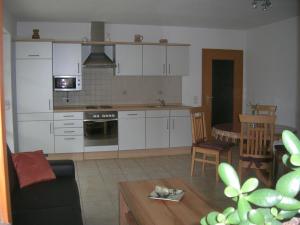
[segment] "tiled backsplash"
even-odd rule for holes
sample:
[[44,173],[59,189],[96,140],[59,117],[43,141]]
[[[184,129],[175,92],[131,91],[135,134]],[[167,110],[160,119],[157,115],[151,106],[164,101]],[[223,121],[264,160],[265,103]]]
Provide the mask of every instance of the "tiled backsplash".
[[[154,77],[132,76],[128,76],[122,77],[113,75],[113,69],[99,68],[84,68],[82,78],[83,87],[82,91],[68,92],[54,92],[54,106],[71,105],[96,105],[119,104],[147,104],[158,103],[157,99],[163,99],[168,103],[181,103],[182,90],[181,92],[182,85],[182,81],[181,77],[166,77],[158,76]],[[67,102],[67,98],[69,98],[69,102]]]

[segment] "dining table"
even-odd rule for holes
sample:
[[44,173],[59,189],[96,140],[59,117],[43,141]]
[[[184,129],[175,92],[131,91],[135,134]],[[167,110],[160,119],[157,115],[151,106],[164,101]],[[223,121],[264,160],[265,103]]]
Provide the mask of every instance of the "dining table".
[[[229,143],[238,143],[240,139],[240,127],[233,126],[233,124],[231,123],[221,123],[223,124],[218,124],[213,126],[212,129],[212,136],[218,140],[225,141]],[[280,140],[281,138],[282,132],[285,130],[289,130],[293,132],[293,133],[297,133],[297,129],[293,127],[285,125],[277,124],[275,125],[274,140]]]

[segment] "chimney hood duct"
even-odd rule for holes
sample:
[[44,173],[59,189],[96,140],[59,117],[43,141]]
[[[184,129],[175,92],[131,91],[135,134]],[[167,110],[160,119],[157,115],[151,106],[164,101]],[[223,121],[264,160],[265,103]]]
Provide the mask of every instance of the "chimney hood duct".
[[[116,65],[111,58],[106,55],[104,49],[104,45],[95,44],[91,44],[91,52],[83,64],[86,67],[91,67],[110,68],[114,68],[117,66]],[[104,31],[104,22],[91,22],[91,42],[95,41],[100,42],[104,41],[105,32]]]

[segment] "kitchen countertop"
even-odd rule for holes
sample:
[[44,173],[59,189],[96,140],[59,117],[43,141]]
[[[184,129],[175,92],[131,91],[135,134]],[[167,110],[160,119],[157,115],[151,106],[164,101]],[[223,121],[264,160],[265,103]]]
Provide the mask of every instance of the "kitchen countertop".
[[112,105],[111,104],[112,108],[97,108],[87,109],[86,106],[81,105],[59,106],[54,107],[54,112],[78,112],[97,111],[134,111],[161,110],[178,110],[189,109],[193,107],[191,106],[187,106],[180,104],[168,104],[164,106],[156,104],[151,104],[147,105]]

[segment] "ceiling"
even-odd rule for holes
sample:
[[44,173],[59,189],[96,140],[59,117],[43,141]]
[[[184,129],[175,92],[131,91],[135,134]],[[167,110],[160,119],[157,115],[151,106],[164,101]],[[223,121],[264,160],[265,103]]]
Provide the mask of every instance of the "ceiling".
[[108,23],[154,25],[184,26],[193,27],[223,28],[228,29],[246,29],[271,23],[299,15],[300,5],[299,0],[272,0],[273,6],[269,11],[263,12],[260,7],[256,9],[252,9],[251,4],[252,0],[4,0],[4,4],[19,21],[48,21],[79,22],[102,21]]

